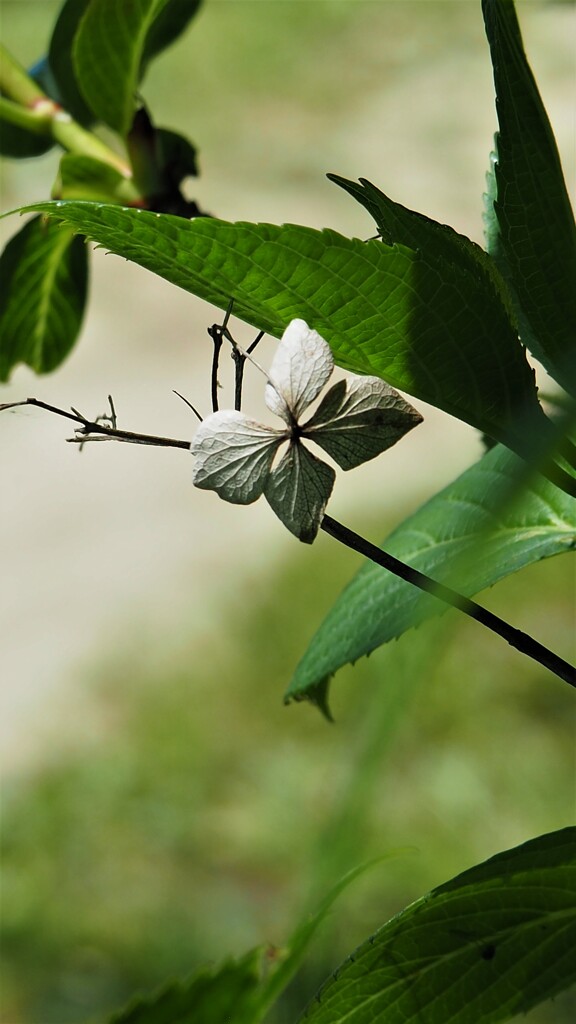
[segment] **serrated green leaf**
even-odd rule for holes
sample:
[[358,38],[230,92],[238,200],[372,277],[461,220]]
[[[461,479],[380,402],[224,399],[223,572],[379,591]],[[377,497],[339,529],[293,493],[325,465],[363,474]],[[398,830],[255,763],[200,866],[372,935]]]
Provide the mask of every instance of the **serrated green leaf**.
[[506,310],[510,321],[514,323],[515,319],[509,295],[505,283],[489,255],[478,245],[449,226],[441,224],[422,214],[411,210],[392,200],[366,179],[360,178],[358,183],[333,174],[327,174],[328,179],[341,187],[363,205],[374,219],[383,241],[389,244],[400,243],[416,250],[433,253],[435,259],[459,265],[473,278],[477,278],[488,292],[493,291]]
[[26,362],[36,373],[47,373],[59,365],[71,349],[80,329],[87,293],[87,252],[84,240],[68,228],[38,217],[31,220],[10,240],[0,258],[0,274],[3,283],[4,297],[0,312],[0,380],[6,381],[15,365]]
[[254,949],[241,958],[226,961],[216,968],[201,970],[187,982],[174,982],[150,996],[137,997],[121,1012],[113,1015],[107,1024],[221,1024],[225,1021],[231,1024],[252,1024],[256,1019],[254,1015],[254,999],[260,983],[261,969],[264,953],[263,949]]
[[126,137],[136,106],[136,92],[147,61],[176,38],[199,7],[199,0],[134,0],[130,3],[119,3],[115,0],[91,0],[80,21],[74,40],[72,53],[74,74],[85,99],[97,118]]
[[573,955],[576,938],[576,830],[569,828],[543,836],[496,856],[435,889],[391,920],[348,958],[322,988],[302,1018],[308,1024],[449,1024],[498,1024],[561,992],[576,981],[576,960]]
[[549,425],[539,405],[532,372],[500,301],[456,265],[436,266],[434,257],[402,246],[346,238],[330,230],[318,231],[300,226],[230,223],[202,217],[193,221],[131,209],[83,203],[56,203],[31,206],[66,222],[109,249],[225,309],[233,296],[235,315],[279,337],[291,318],[302,318],[328,340],[338,364],[355,372],[379,375],[395,387],[428,402],[524,452],[530,448],[532,430],[545,436]]
[[338,897],[352,882],[369,868],[400,852],[395,852],[366,862],[347,874],[329,892],[316,912],[303,920],[282,949],[260,947],[250,951],[242,958],[225,960],[220,966],[212,969],[202,969],[187,981],[176,981],[149,995],[136,997],[125,1009],[109,1018],[108,1024],[224,1024],[258,1024],[286,987],[300,965],[315,933]]
[[[536,561],[576,547],[576,501],[536,474],[516,501],[506,502],[506,492],[523,465],[515,455],[498,446],[403,522],[381,545],[386,551],[441,583],[446,583],[468,597]],[[285,700],[317,699],[318,694],[326,695],[329,677],[345,664],[353,662],[431,616],[447,610],[442,603],[371,562],[366,562],[338,599],[313,638],[294,675]]]
[[576,394],[576,348],[574,330],[576,322],[576,227],[552,129],[523,49],[521,34],[512,0],[483,0],[483,12],[493,65],[499,126],[493,183],[489,183],[487,202],[487,245],[514,295],[523,340],[552,376],[571,394]]

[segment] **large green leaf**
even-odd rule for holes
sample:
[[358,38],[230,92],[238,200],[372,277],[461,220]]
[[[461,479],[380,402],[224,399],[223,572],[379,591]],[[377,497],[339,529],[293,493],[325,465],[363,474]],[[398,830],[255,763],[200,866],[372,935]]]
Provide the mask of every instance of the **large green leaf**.
[[434,252],[426,253],[404,246],[348,239],[330,230],[321,231],[290,225],[228,223],[207,218],[190,221],[146,211],[84,203],[36,204],[30,208],[51,214],[110,249],[225,309],[233,296],[235,314],[278,337],[292,317],[303,317],[328,340],[339,364],[355,372],[377,374],[396,387],[441,408],[525,453],[535,432],[545,436],[549,425],[539,406],[532,372],[497,293],[456,264],[436,261]]
[[514,323],[514,313],[507,288],[491,257],[478,245],[449,226],[441,224],[422,214],[411,210],[392,200],[366,179],[361,178],[358,182],[351,181],[334,174],[327,174],[328,179],[340,186],[364,206],[374,219],[381,237],[387,244],[400,243],[413,249],[431,252],[437,261],[459,264],[464,272],[479,280],[487,292],[495,292],[507,312],[509,319]]
[[187,982],[174,982],[151,996],[137,998],[123,1011],[109,1018],[109,1024],[222,1024],[223,1020],[235,1024],[251,1024],[254,1020],[254,997],[259,987],[264,951],[256,948],[241,958],[227,961],[213,969],[202,969]]
[[136,105],[137,88],[143,73],[146,62],[176,38],[199,7],[199,0],[133,0],[129,3],[120,3],[116,0],[92,0],[81,19],[74,38],[73,53],[74,74],[84,97],[97,118],[125,136],[129,130]]
[[48,64],[59,94],[54,96],[52,91],[47,90],[52,97],[58,100],[65,109],[81,124],[88,125],[94,120],[94,115],[86,103],[78,84],[72,59],[72,51],[75,36],[82,17],[91,0],[66,0],[61,9],[53,29],[48,52]]
[[[576,501],[536,474],[518,499],[509,500],[516,476],[524,471],[521,461],[499,445],[402,523],[381,546],[391,554],[442,583],[446,583],[469,597],[533,562],[576,547]],[[325,702],[329,677],[340,667],[368,653],[431,616],[443,612],[447,606],[371,562],[366,562],[338,599],[313,638],[294,675],[285,700],[302,699]]]
[[499,126],[496,147],[497,151],[488,186],[486,223],[488,248],[514,293],[523,340],[565,389],[576,395],[576,228],[553,133],[524,51],[513,0],[483,0],[483,11],[493,64]]
[[576,979],[576,830],[569,828],[543,836],[496,856],[435,889],[391,920],[348,958],[321,989],[302,1019],[308,1024],[445,1024],[494,1024],[526,1011],[569,987]]
[[16,364],[26,362],[36,373],[46,373],[58,366],[69,352],[79,332],[87,294],[87,250],[83,238],[74,235],[72,230],[37,216],[31,220],[10,240],[0,258],[0,271],[4,292],[0,313],[0,380],[5,381]]

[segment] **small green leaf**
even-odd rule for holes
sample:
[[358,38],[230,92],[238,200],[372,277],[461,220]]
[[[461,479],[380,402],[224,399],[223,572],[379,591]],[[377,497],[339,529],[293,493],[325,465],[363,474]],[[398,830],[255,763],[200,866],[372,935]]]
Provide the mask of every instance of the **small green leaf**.
[[253,1007],[260,980],[264,951],[256,948],[240,959],[230,959],[213,969],[202,969],[187,982],[174,982],[152,995],[138,997],[121,1012],[109,1018],[108,1024],[221,1024],[225,1021],[231,1024],[256,1024]]
[[61,160],[59,168],[59,177],[58,194],[67,199],[79,199],[106,202],[121,201],[122,190],[126,184],[126,179],[121,173],[111,166],[93,158],[79,154],[65,154]]
[[136,106],[136,93],[146,62],[177,37],[199,6],[199,0],[136,0],[130,3],[119,3],[115,0],[91,0],[79,24],[72,49],[74,73],[84,97],[97,118],[124,136],[128,133]]
[[449,1024],[498,1024],[558,994],[576,981],[576,959],[573,955],[576,939],[576,829],[569,828],[540,837],[496,856],[435,889],[391,920],[349,957],[320,990],[301,1020],[309,1024]]
[[71,349],[80,329],[87,293],[87,252],[85,242],[70,229],[36,216],[31,220],[10,240],[0,258],[0,270],[6,299],[0,311],[0,380],[6,381],[15,365],[26,362],[36,373],[47,373],[59,365]]
[[512,0],[483,0],[483,12],[493,65],[499,126],[495,161],[488,184],[486,227],[488,249],[508,283],[515,302],[523,340],[552,376],[571,394],[576,394],[576,352],[574,340],[576,317],[576,227],[552,129],[523,49],[521,34]]
[[[468,597],[536,561],[576,547],[576,502],[536,474],[517,502],[506,502],[506,492],[524,466],[514,455],[498,446],[402,523],[381,545],[386,551],[441,583],[450,585]],[[320,694],[325,703],[329,677],[345,664],[353,662],[431,616],[445,611],[445,605],[371,562],[366,562],[337,600],[313,638],[294,675],[285,700],[317,699]]]
[[64,221],[102,245],[225,309],[232,296],[237,316],[279,337],[292,318],[302,318],[328,341],[338,364],[355,372],[380,376],[394,387],[429,402],[524,453],[531,452],[534,433],[546,436],[549,425],[538,403],[534,377],[506,311],[496,293],[456,264],[437,263],[434,253],[423,253],[404,246],[348,239],[330,230],[319,231],[294,225],[233,224],[206,218],[190,220],[143,211],[84,203],[58,203],[31,206]]

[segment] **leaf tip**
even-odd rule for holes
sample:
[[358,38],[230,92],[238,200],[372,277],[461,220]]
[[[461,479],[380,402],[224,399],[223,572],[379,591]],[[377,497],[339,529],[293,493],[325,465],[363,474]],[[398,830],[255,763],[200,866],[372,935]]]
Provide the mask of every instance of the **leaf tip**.
[[287,705],[293,702],[309,701],[318,709],[328,722],[333,723],[335,720],[333,716],[328,702],[329,688],[331,673],[320,680],[303,691],[292,692],[290,687],[284,698],[284,704]]

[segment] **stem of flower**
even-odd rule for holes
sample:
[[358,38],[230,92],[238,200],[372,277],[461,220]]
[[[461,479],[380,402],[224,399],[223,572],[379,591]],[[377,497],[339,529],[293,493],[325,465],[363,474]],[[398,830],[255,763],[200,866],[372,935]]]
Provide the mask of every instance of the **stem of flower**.
[[[527,634],[513,627],[496,615],[453,589],[435,580],[384,551],[325,514],[320,527],[330,536],[421,590],[446,604],[459,610],[503,638],[514,648],[534,660],[572,686],[576,688],[576,668],[558,656]],[[44,409],[80,424],[76,437],[69,440],[81,443],[88,439],[101,440],[112,439],[132,443],[190,450],[190,441],[127,431],[95,421],[90,421],[74,410],[70,412],[50,405],[40,400],[30,398],[19,402],[0,405],[0,411],[22,406],[30,405]]]
[[493,613],[449,587],[438,582],[382,550],[330,517],[325,515],[320,526],[327,534],[413,585],[437,599],[461,611],[503,638],[512,646],[548,669],[571,686],[576,687],[576,668],[552,652],[529,635],[513,627]]
[[81,425],[77,429],[77,436],[68,440],[74,443],[83,443],[88,440],[106,440],[110,439],[132,443],[164,447],[172,447],[190,450],[190,441],[176,439],[124,430],[98,421],[91,421],[75,411],[69,412],[53,406],[40,400],[29,398],[20,402],[0,404],[0,411],[28,405],[37,407],[73,421]]

